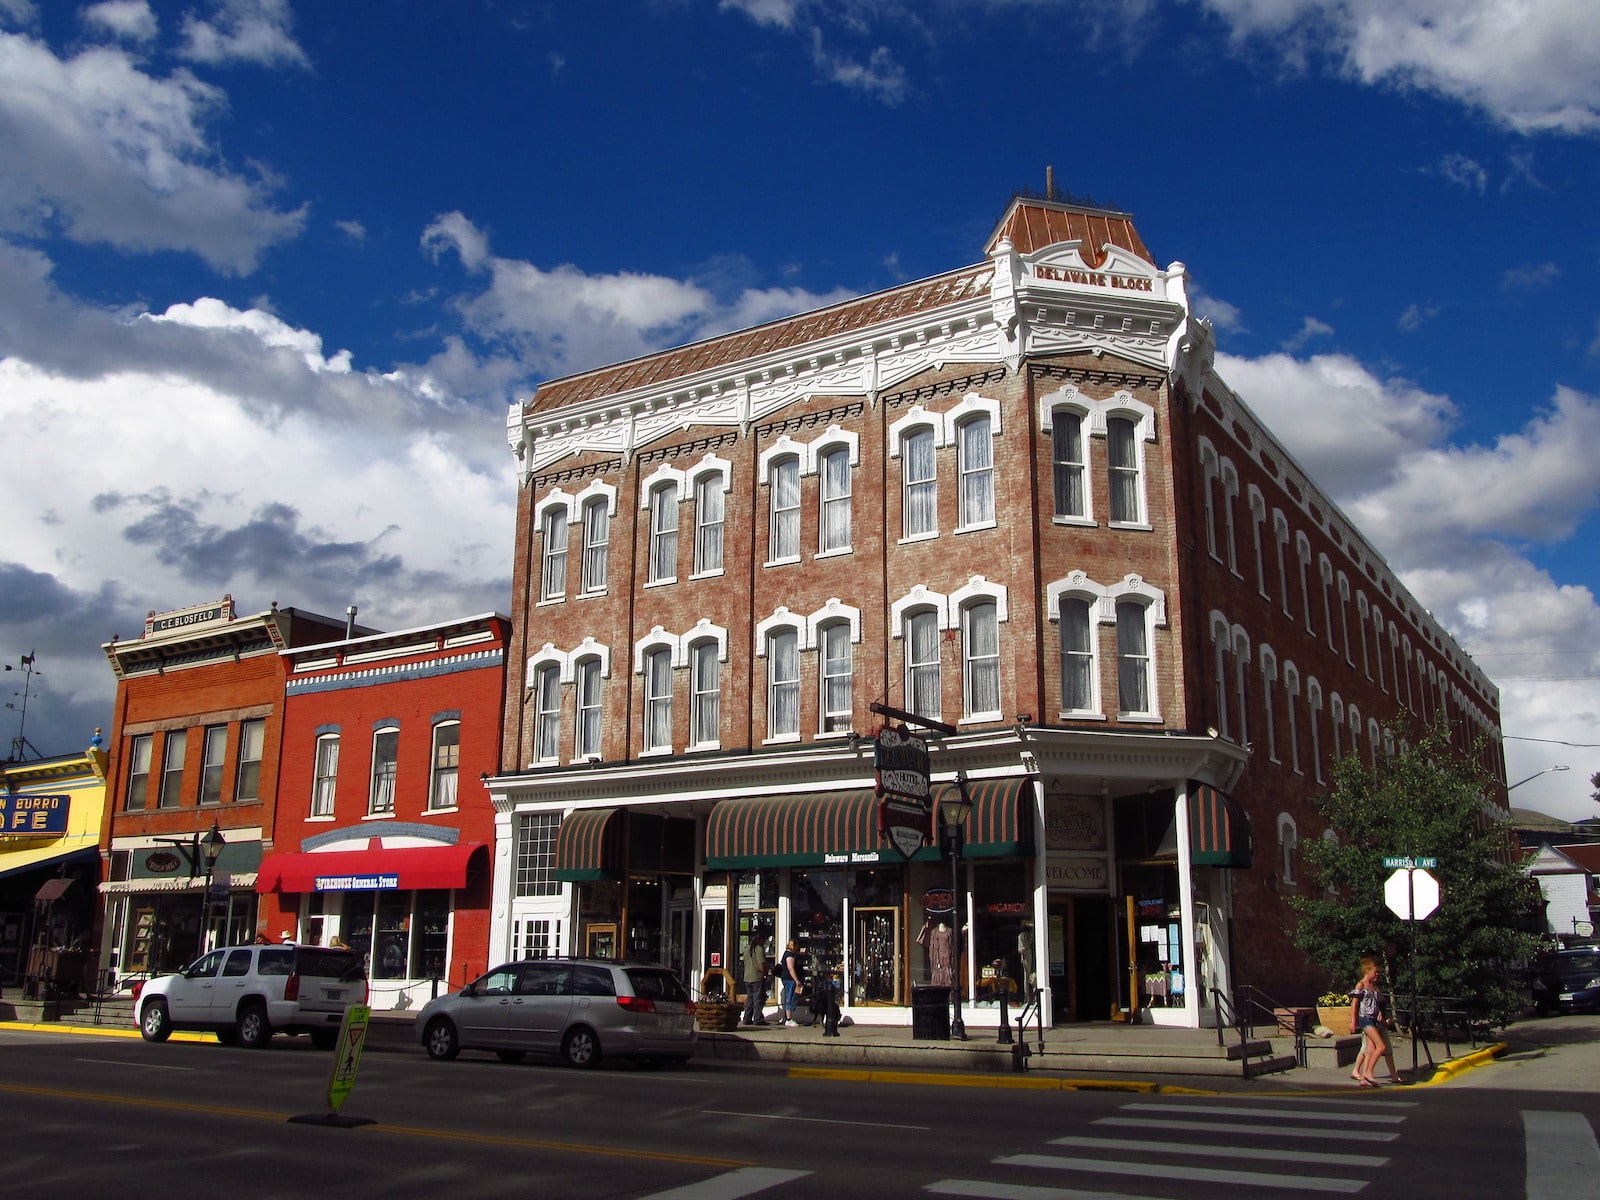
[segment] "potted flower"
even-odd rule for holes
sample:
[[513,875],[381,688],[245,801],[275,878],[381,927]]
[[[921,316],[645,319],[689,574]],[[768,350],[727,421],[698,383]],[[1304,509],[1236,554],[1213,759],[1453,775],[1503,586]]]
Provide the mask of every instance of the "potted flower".
[[1332,1030],[1335,1035],[1344,1036],[1352,1033],[1351,1020],[1351,1001],[1348,995],[1337,992],[1326,992],[1316,999],[1318,1023]]

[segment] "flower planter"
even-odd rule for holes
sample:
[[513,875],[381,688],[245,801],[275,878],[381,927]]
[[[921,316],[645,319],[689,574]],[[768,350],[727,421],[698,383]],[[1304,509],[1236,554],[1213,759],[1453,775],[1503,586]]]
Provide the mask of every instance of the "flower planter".
[[699,1030],[706,1032],[727,1032],[736,1028],[743,1008],[742,1004],[705,1000],[696,1003],[696,1019]]
[[1332,1030],[1336,1036],[1349,1036],[1352,1032],[1350,1004],[1335,1006],[1318,1006],[1316,1010],[1318,1024],[1323,1025]]

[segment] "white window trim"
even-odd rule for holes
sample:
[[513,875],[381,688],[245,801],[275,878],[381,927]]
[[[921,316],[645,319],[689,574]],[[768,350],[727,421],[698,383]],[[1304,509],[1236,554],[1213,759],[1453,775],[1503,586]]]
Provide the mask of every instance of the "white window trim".
[[[1075,570],[1063,579],[1048,583],[1046,592],[1048,620],[1057,624],[1058,650],[1060,645],[1060,603],[1063,598],[1083,599],[1089,603],[1090,663],[1090,692],[1095,707],[1083,710],[1063,708],[1059,710],[1062,717],[1104,719],[1105,713],[1102,689],[1102,676],[1097,631],[1097,627],[1105,623],[1103,612],[1108,589],[1092,580],[1082,570]],[[1057,654],[1057,669],[1059,674],[1061,653]]]
[[936,627],[942,631],[950,629],[948,596],[932,591],[919,583],[909,592],[891,605],[891,637],[900,640],[905,636],[904,621],[907,612],[931,607],[936,615]]
[[688,494],[694,498],[695,508],[693,532],[694,542],[690,579],[713,578],[725,575],[727,556],[726,534],[727,530],[727,507],[725,503],[722,525],[724,541],[723,548],[723,558],[724,566],[704,571],[698,569],[699,538],[701,523],[698,500],[700,482],[708,477],[720,478],[721,485],[720,489],[726,496],[731,490],[731,463],[713,454],[709,454],[686,473]]
[[1057,391],[1041,397],[1038,403],[1038,418],[1040,433],[1053,435],[1054,416],[1057,411],[1071,412],[1080,418],[1080,435],[1083,473],[1084,513],[1080,515],[1064,515],[1054,513],[1053,489],[1054,482],[1053,476],[1055,457],[1053,445],[1051,450],[1052,484],[1052,521],[1057,524],[1091,526],[1096,524],[1093,503],[1093,492],[1089,448],[1091,444],[1093,413],[1096,402],[1082,395],[1076,386],[1070,384]]

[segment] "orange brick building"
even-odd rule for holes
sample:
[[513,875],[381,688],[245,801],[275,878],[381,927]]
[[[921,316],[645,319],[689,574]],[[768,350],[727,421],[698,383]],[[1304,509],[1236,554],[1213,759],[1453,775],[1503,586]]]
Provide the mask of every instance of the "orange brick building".
[[[1307,1002],[1322,984],[1287,944],[1301,838],[1323,834],[1311,804],[1339,753],[1385,754],[1388,722],[1450,720],[1460,745],[1500,733],[1496,690],[1215,371],[1212,328],[1192,311],[1183,265],[1158,267],[1127,214],[1052,201],[1015,199],[975,264],[821,310],[547,383],[511,410],[507,431],[520,470],[511,652],[499,776],[489,781],[499,822],[490,958],[585,950],[665,961],[704,991],[740,987],[742,950],[797,941],[858,1021],[906,1021],[920,986],[957,985],[976,1024],[995,1021],[999,993],[1038,995],[1051,1022],[1136,1017],[1193,1026],[1214,1020],[1211,991],[1253,982],[1287,1002]],[[931,845],[904,857],[880,830],[874,740],[887,720],[928,734],[935,800],[962,789],[974,804],[956,877]],[[966,929],[964,953],[952,960],[951,924]]]
[[[257,930],[256,873],[273,828],[285,676],[280,650],[345,635],[347,623],[289,607],[238,617],[232,597],[149,616],[138,639],[105,642],[103,649],[118,682],[109,744],[108,797],[101,846],[109,851],[100,965],[124,980],[183,966],[211,946],[248,942]],[[207,873],[206,842],[223,839]],[[207,877],[216,885],[207,902]]]

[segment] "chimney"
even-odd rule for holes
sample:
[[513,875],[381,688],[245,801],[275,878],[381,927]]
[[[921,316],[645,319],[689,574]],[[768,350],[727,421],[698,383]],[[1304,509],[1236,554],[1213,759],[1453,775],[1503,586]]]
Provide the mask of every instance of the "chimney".
[[354,637],[355,620],[358,610],[356,606],[351,605],[346,608],[346,624],[345,635],[347,639]]
[[1047,165],[1046,172],[1046,199],[1052,201],[1057,198],[1052,165]]

